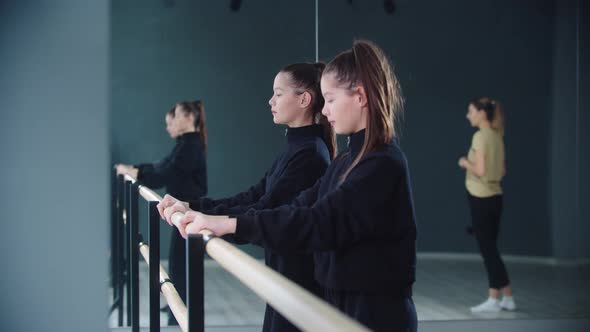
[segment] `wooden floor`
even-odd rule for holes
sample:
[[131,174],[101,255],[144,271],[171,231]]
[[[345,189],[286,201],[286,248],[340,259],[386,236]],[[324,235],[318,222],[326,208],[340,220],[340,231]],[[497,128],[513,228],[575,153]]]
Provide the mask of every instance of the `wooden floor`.
[[417,267],[417,279],[414,289],[414,299],[417,308],[419,320],[432,320],[495,319],[535,319],[590,318],[590,264],[556,264],[548,260],[506,257],[505,261],[513,289],[518,310],[511,312],[503,311],[497,314],[477,315],[469,313],[470,307],[483,301],[487,296],[488,285],[483,264],[477,255],[447,255],[434,254],[419,256]]
[[[417,279],[414,289],[414,300],[420,321],[435,321],[489,319],[571,319],[590,318],[590,264],[563,264],[541,259],[513,258],[505,258],[508,271],[511,279],[518,308],[516,312],[501,312],[497,314],[477,315],[469,313],[469,307],[483,301],[487,295],[487,284],[481,259],[475,255],[461,255],[423,254],[419,256],[417,267]],[[262,324],[265,303],[213,261],[207,260],[205,266],[205,322],[211,332],[218,328],[230,328],[234,325],[234,331],[259,331]],[[149,319],[148,313],[147,268],[146,264],[140,264],[140,326],[147,326]],[[116,327],[117,312],[114,312],[109,319],[109,326]],[[161,314],[162,327],[166,325],[167,319],[166,314]]]

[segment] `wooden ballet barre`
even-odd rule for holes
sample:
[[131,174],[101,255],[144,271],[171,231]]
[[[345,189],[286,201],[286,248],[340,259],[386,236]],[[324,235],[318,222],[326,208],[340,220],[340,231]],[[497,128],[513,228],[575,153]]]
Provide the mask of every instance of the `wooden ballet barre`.
[[[221,238],[211,236],[211,231],[204,230],[200,232],[207,241],[205,249],[208,254],[224,268],[284,316],[293,324],[303,331],[369,331],[368,329],[356,321],[346,316],[333,307],[283,276],[235,247]],[[185,214],[177,212],[172,215],[172,220],[177,222]]]
[[124,175],[124,180],[131,181],[133,183],[135,183],[137,180],[131,176],[127,174]]
[[[170,281],[169,276],[161,264],[159,266],[159,275],[160,289],[182,331],[188,331],[188,320],[187,309],[174,286]],[[149,246],[142,242],[139,245],[139,249],[144,259],[149,267]]]
[[[148,187],[141,185],[139,185],[139,194],[147,201],[158,201],[158,202],[162,200],[162,197]],[[125,179],[134,183],[138,180],[128,175],[123,176]]]
[[156,201],[158,202],[162,200],[162,198],[156,193],[147,187],[140,185],[139,188],[139,192],[140,194],[145,200],[150,201]]
[[[294,325],[304,331],[371,331],[358,322],[350,318],[322,300],[265,265],[235,247],[221,238],[214,237],[210,231],[204,230],[200,232],[206,241],[205,249],[209,256],[216,261],[224,268],[285,317]],[[149,201],[159,201],[163,198],[147,187],[139,186],[140,195]],[[182,305],[178,310],[179,315],[173,312],[182,329],[187,326],[186,306]],[[172,214],[172,221],[176,222],[185,215],[179,212]],[[133,178],[127,175],[126,179],[135,182]],[[163,269],[160,265],[160,279],[162,276]],[[149,257],[141,251],[144,258]],[[170,285],[176,294],[176,290]]]
[[[188,315],[186,306],[180,297],[175,287],[171,282],[169,276],[163,266],[159,263],[159,274],[160,290],[182,331],[188,331]],[[160,201],[161,197],[152,190],[147,187],[140,185],[138,189],[141,196],[148,201]],[[149,247],[146,243],[142,242],[139,245],[139,251],[149,267]],[[125,179],[134,183],[137,181],[129,175],[125,175]]]

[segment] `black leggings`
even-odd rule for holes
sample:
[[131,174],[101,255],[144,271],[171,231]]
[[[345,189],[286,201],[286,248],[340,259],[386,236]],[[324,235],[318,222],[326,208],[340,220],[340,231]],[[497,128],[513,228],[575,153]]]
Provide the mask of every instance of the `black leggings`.
[[503,205],[503,199],[502,195],[498,195],[484,198],[475,197],[468,193],[468,197],[471,215],[473,229],[484,263],[488,275],[489,287],[493,289],[500,289],[509,285],[510,283],[506,269],[497,247],[497,242]]

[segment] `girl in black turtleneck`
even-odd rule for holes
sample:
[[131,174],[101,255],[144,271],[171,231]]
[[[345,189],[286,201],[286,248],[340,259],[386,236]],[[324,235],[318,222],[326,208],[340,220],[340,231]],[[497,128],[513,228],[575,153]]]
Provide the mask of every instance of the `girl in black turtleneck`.
[[[135,166],[123,165],[117,165],[118,174],[127,174],[135,178],[144,185],[153,189],[165,187],[169,194],[184,200],[195,200],[207,194],[207,175],[205,154],[207,145],[207,134],[205,124],[205,110],[201,101],[187,101],[176,104],[166,115],[166,128],[170,136],[176,139],[176,145],[169,155],[156,163],[140,164]],[[186,302],[186,274],[185,241],[176,229],[171,234],[169,254],[169,263],[170,277],[181,298]],[[177,325],[176,321],[170,311],[169,314],[168,325]]]
[[[276,159],[261,181],[246,191],[229,198],[217,199],[204,198],[188,203],[182,202],[168,195],[157,205],[164,219],[163,209],[168,214],[192,210],[214,215],[241,214],[249,210],[272,209],[291,202],[300,192],[312,186],[323,175],[335,152],[335,137],[326,117],[321,115],[324,102],[320,88],[320,79],[324,64],[299,63],[290,65],[284,68],[276,75],[273,88],[274,94],[269,101],[274,123],[288,125],[286,133],[287,143],[285,149]],[[266,264],[296,283],[317,294],[319,289],[313,274],[313,256],[308,253],[285,252],[281,253],[265,250],[265,258]],[[296,327],[290,323],[271,307],[267,305],[263,327],[263,331],[297,331]],[[234,237],[233,241],[241,243],[252,242],[246,238]]]
[[323,177],[311,188],[301,193],[291,204],[272,209],[252,211],[224,218],[188,211],[177,227],[186,227],[181,233],[197,233],[205,228],[219,236],[227,234],[255,243],[280,253],[307,252],[315,255],[315,278],[319,283],[325,300],[374,331],[417,331],[417,318],[411,295],[415,276],[415,252],[416,226],[410,180],[406,158],[396,141],[394,126],[403,104],[399,84],[384,53],[375,44],[365,41],[356,41],[352,49],[340,54],[327,65],[321,80],[322,93],[326,102],[322,113],[327,116],[336,133],[350,135],[349,147],[333,161]]

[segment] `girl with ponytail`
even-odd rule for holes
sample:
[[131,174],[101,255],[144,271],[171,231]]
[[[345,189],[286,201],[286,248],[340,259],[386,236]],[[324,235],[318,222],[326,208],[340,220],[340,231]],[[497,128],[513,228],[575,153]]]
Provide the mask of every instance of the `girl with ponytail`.
[[[276,208],[290,203],[299,193],[312,186],[324,173],[336,152],[335,135],[325,117],[320,113],[325,103],[320,88],[320,80],[325,64],[298,63],[285,66],[274,78],[273,93],[269,103],[274,123],[287,126],[285,149],[277,158],[259,182],[243,192],[228,198],[218,199],[203,198],[186,203],[169,194],[157,205],[163,218],[169,217],[176,211],[194,213],[198,211],[212,215],[222,215],[226,214],[237,215],[252,211]],[[319,287],[314,279],[313,257],[310,253],[300,252],[279,253],[271,250],[265,250],[265,258],[266,264],[296,283],[314,293],[318,294]],[[267,304],[262,331],[298,331],[298,329]],[[245,237],[235,236],[230,240],[240,243],[254,243],[265,247],[263,243]],[[185,227],[177,227],[184,236]]]
[[[506,171],[505,165],[504,126],[504,116],[502,108],[498,101],[485,97],[470,100],[468,107],[468,112],[466,116],[471,125],[479,129],[473,136],[472,141],[467,157],[460,157],[459,166],[466,171],[466,178],[465,182],[471,215],[473,233],[477,240],[487,273],[489,286],[487,300],[480,304],[471,308],[473,313],[486,312],[497,312],[501,310],[515,310],[516,306],[514,301],[507,271],[498,249],[497,244],[500,222],[503,206],[503,194],[501,183]],[[503,291],[503,300],[499,299],[500,291]]]
[[[166,128],[171,138],[176,139],[176,145],[170,154],[158,162],[141,164],[135,166],[123,165],[117,165],[118,174],[128,174],[135,178],[144,185],[153,189],[165,187],[167,192],[184,200],[195,200],[207,194],[207,172],[205,156],[207,145],[207,134],[205,122],[205,110],[203,104],[200,100],[178,102],[165,115]],[[174,284],[181,298],[186,302],[186,278],[185,241],[176,229],[171,234],[169,254],[169,264],[170,278]],[[168,325],[177,325],[176,321],[169,310]]]
[[[200,213],[189,211],[177,226],[187,233],[194,233],[207,228],[218,236],[228,234],[262,245],[278,253],[291,254],[301,252],[314,254],[315,276],[325,300],[345,313],[375,331],[417,331],[416,311],[412,299],[412,288],[415,278],[415,252],[416,228],[411,186],[406,157],[395,140],[395,125],[402,110],[402,98],[399,84],[386,56],[380,48],[368,41],[356,41],[352,48],[340,54],[328,64],[322,74],[321,87],[325,102],[322,112],[336,133],[349,136],[349,147],[335,158],[322,178],[311,188],[302,192],[291,204],[265,210],[253,210],[219,219]],[[167,209],[163,215],[169,219],[171,215]]]
[[208,150],[207,149],[207,135],[206,122],[205,109],[203,103],[199,99],[194,101],[186,101],[179,103],[172,109],[168,113],[174,120],[177,106],[184,116],[184,119],[188,119],[190,122],[185,124],[188,126],[187,132],[192,131],[192,127],[189,126],[191,121],[195,132],[200,136],[204,151]]

